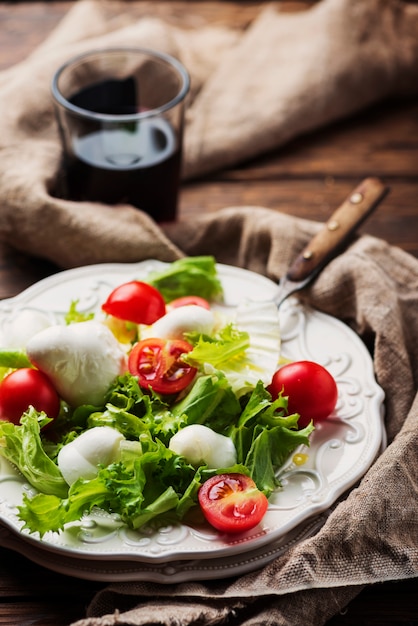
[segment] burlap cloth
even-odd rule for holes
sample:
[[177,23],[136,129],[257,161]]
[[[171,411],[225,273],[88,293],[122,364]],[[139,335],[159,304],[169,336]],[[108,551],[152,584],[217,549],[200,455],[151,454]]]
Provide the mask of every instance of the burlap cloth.
[[[286,16],[271,6],[261,7],[259,17],[243,32],[217,27],[181,28],[151,17],[132,22],[119,4],[116,13],[107,2],[81,0],[40,48],[25,61],[0,74],[0,216],[0,237],[26,253],[44,257],[64,267],[107,261],[135,261],[147,258],[173,260],[183,254],[213,254],[221,262],[243,266],[277,279],[319,225],[259,207],[233,207],[183,223],[160,227],[143,213],[128,206],[115,207],[58,200],[52,194],[61,154],[49,93],[51,74],[60,63],[83,50],[109,45],[139,45],[162,49],[180,58],[191,72],[192,88],[186,129],[185,176],[189,177],[230,165],[280,145],[290,138],[355,111],[385,96],[406,94],[418,86],[418,7],[391,0],[324,0],[308,11]],[[341,609],[367,584],[418,576],[418,403],[417,396],[418,348],[418,260],[370,236],[362,236],[328,266],[304,296],[310,304],[348,323],[365,341],[373,355],[377,380],[386,393],[386,425],[389,445],[360,482],[324,518],[324,524],[316,535],[290,547],[283,555],[259,571],[227,580],[164,585],[145,583],[119,583],[108,586],[92,600],[87,617],[76,626],[214,624],[319,626]]]

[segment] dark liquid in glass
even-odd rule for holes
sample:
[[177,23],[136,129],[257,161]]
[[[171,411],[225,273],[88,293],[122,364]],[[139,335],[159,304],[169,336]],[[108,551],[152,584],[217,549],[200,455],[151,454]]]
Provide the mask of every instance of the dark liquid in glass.
[[[97,125],[73,137],[72,151],[74,156],[67,164],[67,195],[76,200],[92,200],[108,204],[129,203],[145,211],[158,222],[175,220],[180,179],[181,151],[179,142],[171,125],[166,119],[159,117],[126,124],[119,128],[108,128]],[[107,81],[79,92],[70,101],[83,108],[110,114],[136,113],[140,108],[132,79],[125,81]]]

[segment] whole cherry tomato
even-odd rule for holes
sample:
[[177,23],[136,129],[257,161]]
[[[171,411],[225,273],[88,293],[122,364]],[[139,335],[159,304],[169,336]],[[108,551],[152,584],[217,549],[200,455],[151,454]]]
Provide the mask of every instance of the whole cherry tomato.
[[32,405],[39,412],[44,411],[48,416],[53,419],[57,417],[60,409],[60,399],[54,387],[47,376],[39,370],[30,368],[22,368],[13,371],[4,378],[0,384],[0,419],[18,424],[23,413]]
[[288,413],[299,413],[300,417],[298,424],[301,429],[309,424],[311,420],[315,422],[327,418],[335,408],[338,396],[338,390],[337,385],[333,377],[326,368],[317,363],[305,360],[289,363],[281,367],[274,375],[268,388],[274,400],[283,390],[283,395],[288,396]]
[[236,473],[216,475],[208,479],[200,488],[198,494],[198,499],[202,512],[206,519],[213,527],[222,532],[229,533],[243,532],[251,529],[260,523],[266,512],[268,505],[267,497],[257,487],[251,477]]
[[151,387],[155,392],[163,394],[174,394],[186,388],[194,380],[197,369],[185,363],[181,359],[182,355],[192,350],[192,345],[181,339],[170,340],[158,338],[149,338],[139,341],[131,350],[128,361],[128,366],[130,373],[138,378],[138,382],[141,387],[147,389]]
[[184,306],[193,305],[200,306],[208,310],[210,309],[210,303],[205,299],[199,296],[192,295],[190,296],[185,296],[177,298],[171,301],[168,306],[170,308],[176,308]]
[[120,319],[140,324],[150,325],[165,314],[166,308],[164,298],[158,290],[149,284],[139,281],[134,280],[123,284],[115,288],[109,295],[107,299],[102,306],[102,310],[108,314]]

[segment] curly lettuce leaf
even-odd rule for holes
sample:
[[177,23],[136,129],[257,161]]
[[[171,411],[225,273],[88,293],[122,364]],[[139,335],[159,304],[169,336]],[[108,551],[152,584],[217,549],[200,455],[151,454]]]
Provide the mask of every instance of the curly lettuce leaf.
[[58,467],[45,451],[41,437],[40,429],[51,421],[44,413],[39,413],[31,406],[28,411],[23,414],[20,425],[15,425],[9,422],[0,422],[0,454],[17,467],[30,484],[43,493],[54,495],[58,497],[66,497],[68,490],[68,486],[62,476]]
[[79,323],[85,321],[91,320],[95,317],[93,312],[82,312],[78,311],[77,306],[80,300],[71,301],[69,309],[66,314],[64,318],[65,323],[68,325],[75,323]]
[[173,262],[164,270],[152,272],[147,276],[146,281],[158,289],[162,294],[167,303],[179,297],[194,295],[202,297],[208,300],[220,300],[223,295],[223,289],[217,274],[216,262],[213,256],[197,256],[195,257],[187,257],[179,259]]
[[[99,469],[98,475],[92,480],[79,479],[63,494],[38,482],[38,488],[44,492],[31,499],[25,497],[19,511],[26,528],[41,534],[62,529],[66,524],[79,520],[96,506],[120,517],[121,522],[136,530],[145,524],[156,526],[183,520],[197,506],[197,493],[203,481],[212,473],[241,471],[252,476],[258,487],[268,495],[281,484],[277,476],[278,470],[291,453],[302,444],[309,444],[311,425],[302,430],[297,429],[298,414],[287,415],[287,398],[280,396],[274,402],[261,381],[252,392],[238,401],[222,371],[199,377],[190,393],[174,406],[168,406],[157,396],[144,394],[130,375],[120,377],[108,394],[110,402],[103,411],[93,410],[87,420],[90,427],[105,424],[122,430],[128,438],[121,450],[121,457],[118,462]],[[196,468],[167,447],[171,432],[192,422],[204,424],[232,438],[237,451],[237,462],[233,467],[210,471],[204,466]],[[24,426],[2,425],[3,434],[30,428],[38,438],[34,475],[41,473],[36,463],[45,464],[44,473],[59,473],[58,469],[42,450],[38,420],[33,416],[24,420]],[[28,480],[33,484],[34,478],[27,473]],[[17,452],[21,441],[15,444]],[[13,451],[13,438],[10,447]]]
[[23,350],[5,349],[0,349],[0,368],[5,368],[5,370],[32,367],[32,364],[29,360],[26,354]]
[[90,413],[86,422],[87,427],[102,426],[110,426],[118,430],[128,439],[139,439],[143,433],[150,433],[154,438],[158,438],[165,443],[185,424],[180,415],[173,414],[168,405],[159,395],[151,391],[144,392],[140,387],[136,378],[129,374],[117,378],[107,395],[105,408],[102,412],[96,410]]
[[216,369],[222,369],[223,365],[234,366],[239,369],[242,362],[245,357],[245,352],[249,347],[250,341],[248,333],[237,329],[231,322],[220,329],[216,335],[211,336],[195,333],[186,333],[186,339],[194,346],[192,351],[183,356],[183,360],[193,366],[198,366],[207,363],[211,364]]
[[96,477],[90,480],[79,479],[70,488],[67,497],[62,499],[52,495],[38,494],[33,498],[24,497],[23,503],[19,508],[20,517],[31,532],[38,531],[41,536],[50,531],[62,530],[66,524],[79,520],[96,507],[114,514],[118,514],[122,522],[135,529],[152,522],[157,525],[175,520],[179,521],[197,501],[197,492],[201,484],[197,470],[158,441],[154,441],[145,435],[141,440],[141,453],[132,454],[129,449],[122,457],[120,461],[101,469]]
[[241,414],[241,406],[230,386],[228,381],[222,372],[218,371],[211,374],[198,377],[190,392],[179,402],[172,407],[171,411],[174,416],[182,419],[185,425],[198,424],[203,424],[220,433],[224,432],[229,426]]
[[292,452],[302,444],[309,445],[309,436],[315,427],[311,424],[299,430],[297,426],[299,415],[295,413],[287,416],[287,397],[280,394],[278,398],[273,401],[270,394],[260,382],[250,396],[236,424],[232,425],[228,433],[234,443],[237,453],[237,462],[241,463],[247,467],[251,476],[259,489],[268,496],[275,489],[281,485],[277,472]]

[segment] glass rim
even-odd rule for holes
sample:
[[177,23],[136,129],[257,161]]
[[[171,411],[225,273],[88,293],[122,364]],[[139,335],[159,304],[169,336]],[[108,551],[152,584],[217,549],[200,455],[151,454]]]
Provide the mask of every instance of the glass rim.
[[[94,49],[71,58],[59,67],[55,72],[52,78],[51,85],[51,89],[54,100],[69,112],[85,118],[111,122],[129,122],[156,116],[161,114],[171,109],[184,100],[189,90],[190,84],[190,77],[184,65],[177,59],[169,54],[148,48],[134,47],[113,47],[109,48],[104,48]],[[113,54],[128,53],[130,52],[139,53],[160,59],[175,69],[176,69],[182,81],[178,94],[173,98],[163,105],[146,111],[141,111],[136,113],[124,114],[106,114],[93,111],[76,106],[63,96],[58,86],[58,82],[63,72],[72,65],[83,60],[102,54]]]

